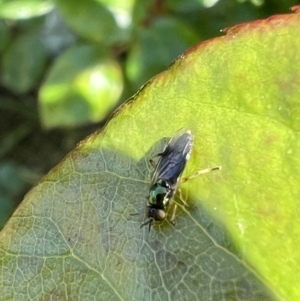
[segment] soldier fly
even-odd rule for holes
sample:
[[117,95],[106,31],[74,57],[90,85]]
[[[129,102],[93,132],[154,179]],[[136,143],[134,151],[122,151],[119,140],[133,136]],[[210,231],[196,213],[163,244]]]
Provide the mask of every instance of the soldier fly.
[[[153,221],[163,221],[166,216],[165,210],[167,210],[170,203],[173,199],[178,189],[179,184],[185,182],[202,174],[215,170],[221,169],[220,165],[213,168],[208,168],[197,172],[191,176],[182,178],[182,174],[185,168],[187,161],[190,157],[193,145],[194,136],[192,134],[190,130],[180,129],[170,140],[166,145],[163,151],[157,154],[153,157],[160,157],[156,164],[151,158],[149,163],[155,168],[151,181],[148,202],[146,206],[146,218],[149,219],[140,226],[142,227],[149,224],[149,231],[150,231]],[[177,205],[175,205],[170,223],[174,224],[174,221]]]

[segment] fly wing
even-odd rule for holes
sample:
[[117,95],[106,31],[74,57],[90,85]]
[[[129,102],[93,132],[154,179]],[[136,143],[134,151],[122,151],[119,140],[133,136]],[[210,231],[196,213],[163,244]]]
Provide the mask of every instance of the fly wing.
[[153,175],[151,186],[159,179],[163,179],[168,181],[173,184],[176,184],[178,179],[181,175],[184,170],[186,163],[190,156],[191,151],[193,144],[193,136],[190,131],[185,129],[181,129],[174,135],[166,146],[163,152],[158,154],[160,157]]

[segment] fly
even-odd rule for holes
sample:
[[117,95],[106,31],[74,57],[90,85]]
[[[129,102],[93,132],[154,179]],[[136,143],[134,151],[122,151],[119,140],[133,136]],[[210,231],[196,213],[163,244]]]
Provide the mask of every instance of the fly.
[[[149,224],[149,232],[154,220],[159,222],[164,220],[166,216],[166,212],[178,189],[179,184],[185,182],[202,174],[221,169],[221,167],[219,166],[198,171],[191,176],[182,178],[182,174],[185,168],[187,162],[190,157],[193,145],[194,137],[190,130],[180,129],[170,140],[166,145],[163,151],[155,155],[154,157],[160,157],[156,164],[151,158],[150,161],[151,165],[155,168],[151,181],[148,202],[146,206],[146,218],[149,219],[140,226],[142,227]],[[174,225],[175,214],[177,206],[176,203],[172,215],[170,222]]]

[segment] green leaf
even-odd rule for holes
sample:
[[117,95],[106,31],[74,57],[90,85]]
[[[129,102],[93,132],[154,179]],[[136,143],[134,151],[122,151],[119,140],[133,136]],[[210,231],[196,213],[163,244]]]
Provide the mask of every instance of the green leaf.
[[39,39],[39,36],[35,32],[22,35],[15,39],[13,43],[7,49],[4,55],[2,63],[3,64],[2,81],[7,87],[17,92],[22,93],[28,92],[36,83],[41,76],[46,64],[47,54],[45,49]]
[[78,45],[70,48],[58,58],[41,88],[39,92],[40,113],[42,122],[45,128],[62,127],[69,127],[81,125],[90,122],[95,122],[100,121],[105,118],[118,101],[122,91],[123,85],[121,70],[117,62],[107,55],[103,50],[93,46],[83,45]]
[[136,1],[132,0],[125,0],[127,1],[121,0],[95,0],[105,6],[113,15],[119,27],[124,28],[131,26],[132,26],[132,11]]
[[110,45],[118,40],[120,36],[120,30],[117,26],[116,22],[112,14],[104,5],[99,2],[95,0],[79,0],[75,1],[71,0],[56,0],[55,2],[66,24],[80,36],[86,39],[93,41],[97,43],[101,43],[106,45]]
[[[79,300],[231,300],[299,300],[300,290],[294,281],[300,278],[300,260],[298,251],[300,232],[298,213],[300,190],[299,84],[300,74],[300,40],[297,33],[300,25],[300,14],[296,11],[289,15],[282,15],[234,27],[227,32],[226,36],[205,42],[187,51],[167,71],[156,76],[134,97],[115,113],[104,129],[84,141],[32,189],[0,235],[0,289],[7,299],[45,299],[49,298]],[[144,210],[151,168],[146,160],[162,148],[162,138],[171,135],[181,127],[190,128],[195,135],[194,149],[185,174],[210,166],[221,165],[223,169],[189,181],[181,186],[189,207],[180,203],[175,228],[167,221],[155,225],[151,231],[139,228],[143,216],[129,215]]]
[[2,54],[3,51],[7,46],[9,42],[11,37],[10,34],[8,26],[6,25],[4,21],[1,20],[0,23],[0,53]]
[[43,15],[49,12],[53,7],[52,1],[46,0],[0,0],[0,15],[2,18],[15,19],[27,19],[38,16]]
[[169,17],[165,17],[156,19],[151,26],[140,31],[126,62],[126,72],[129,79],[133,84],[136,89],[153,76],[170,65],[173,60],[183,51],[197,42],[199,38],[193,31],[193,30],[177,19]]

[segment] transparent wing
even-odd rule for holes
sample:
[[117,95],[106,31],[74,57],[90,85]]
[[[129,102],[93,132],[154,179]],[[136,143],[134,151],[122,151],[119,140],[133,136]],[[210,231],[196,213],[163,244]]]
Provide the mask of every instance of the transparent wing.
[[189,130],[184,129],[180,129],[170,140],[162,152],[156,155],[160,157],[159,159],[151,181],[151,186],[156,183],[158,179],[163,179],[168,181],[172,184],[176,184],[178,179],[181,175],[184,170],[186,163],[189,158],[192,149],[193,143],[193,136]]

